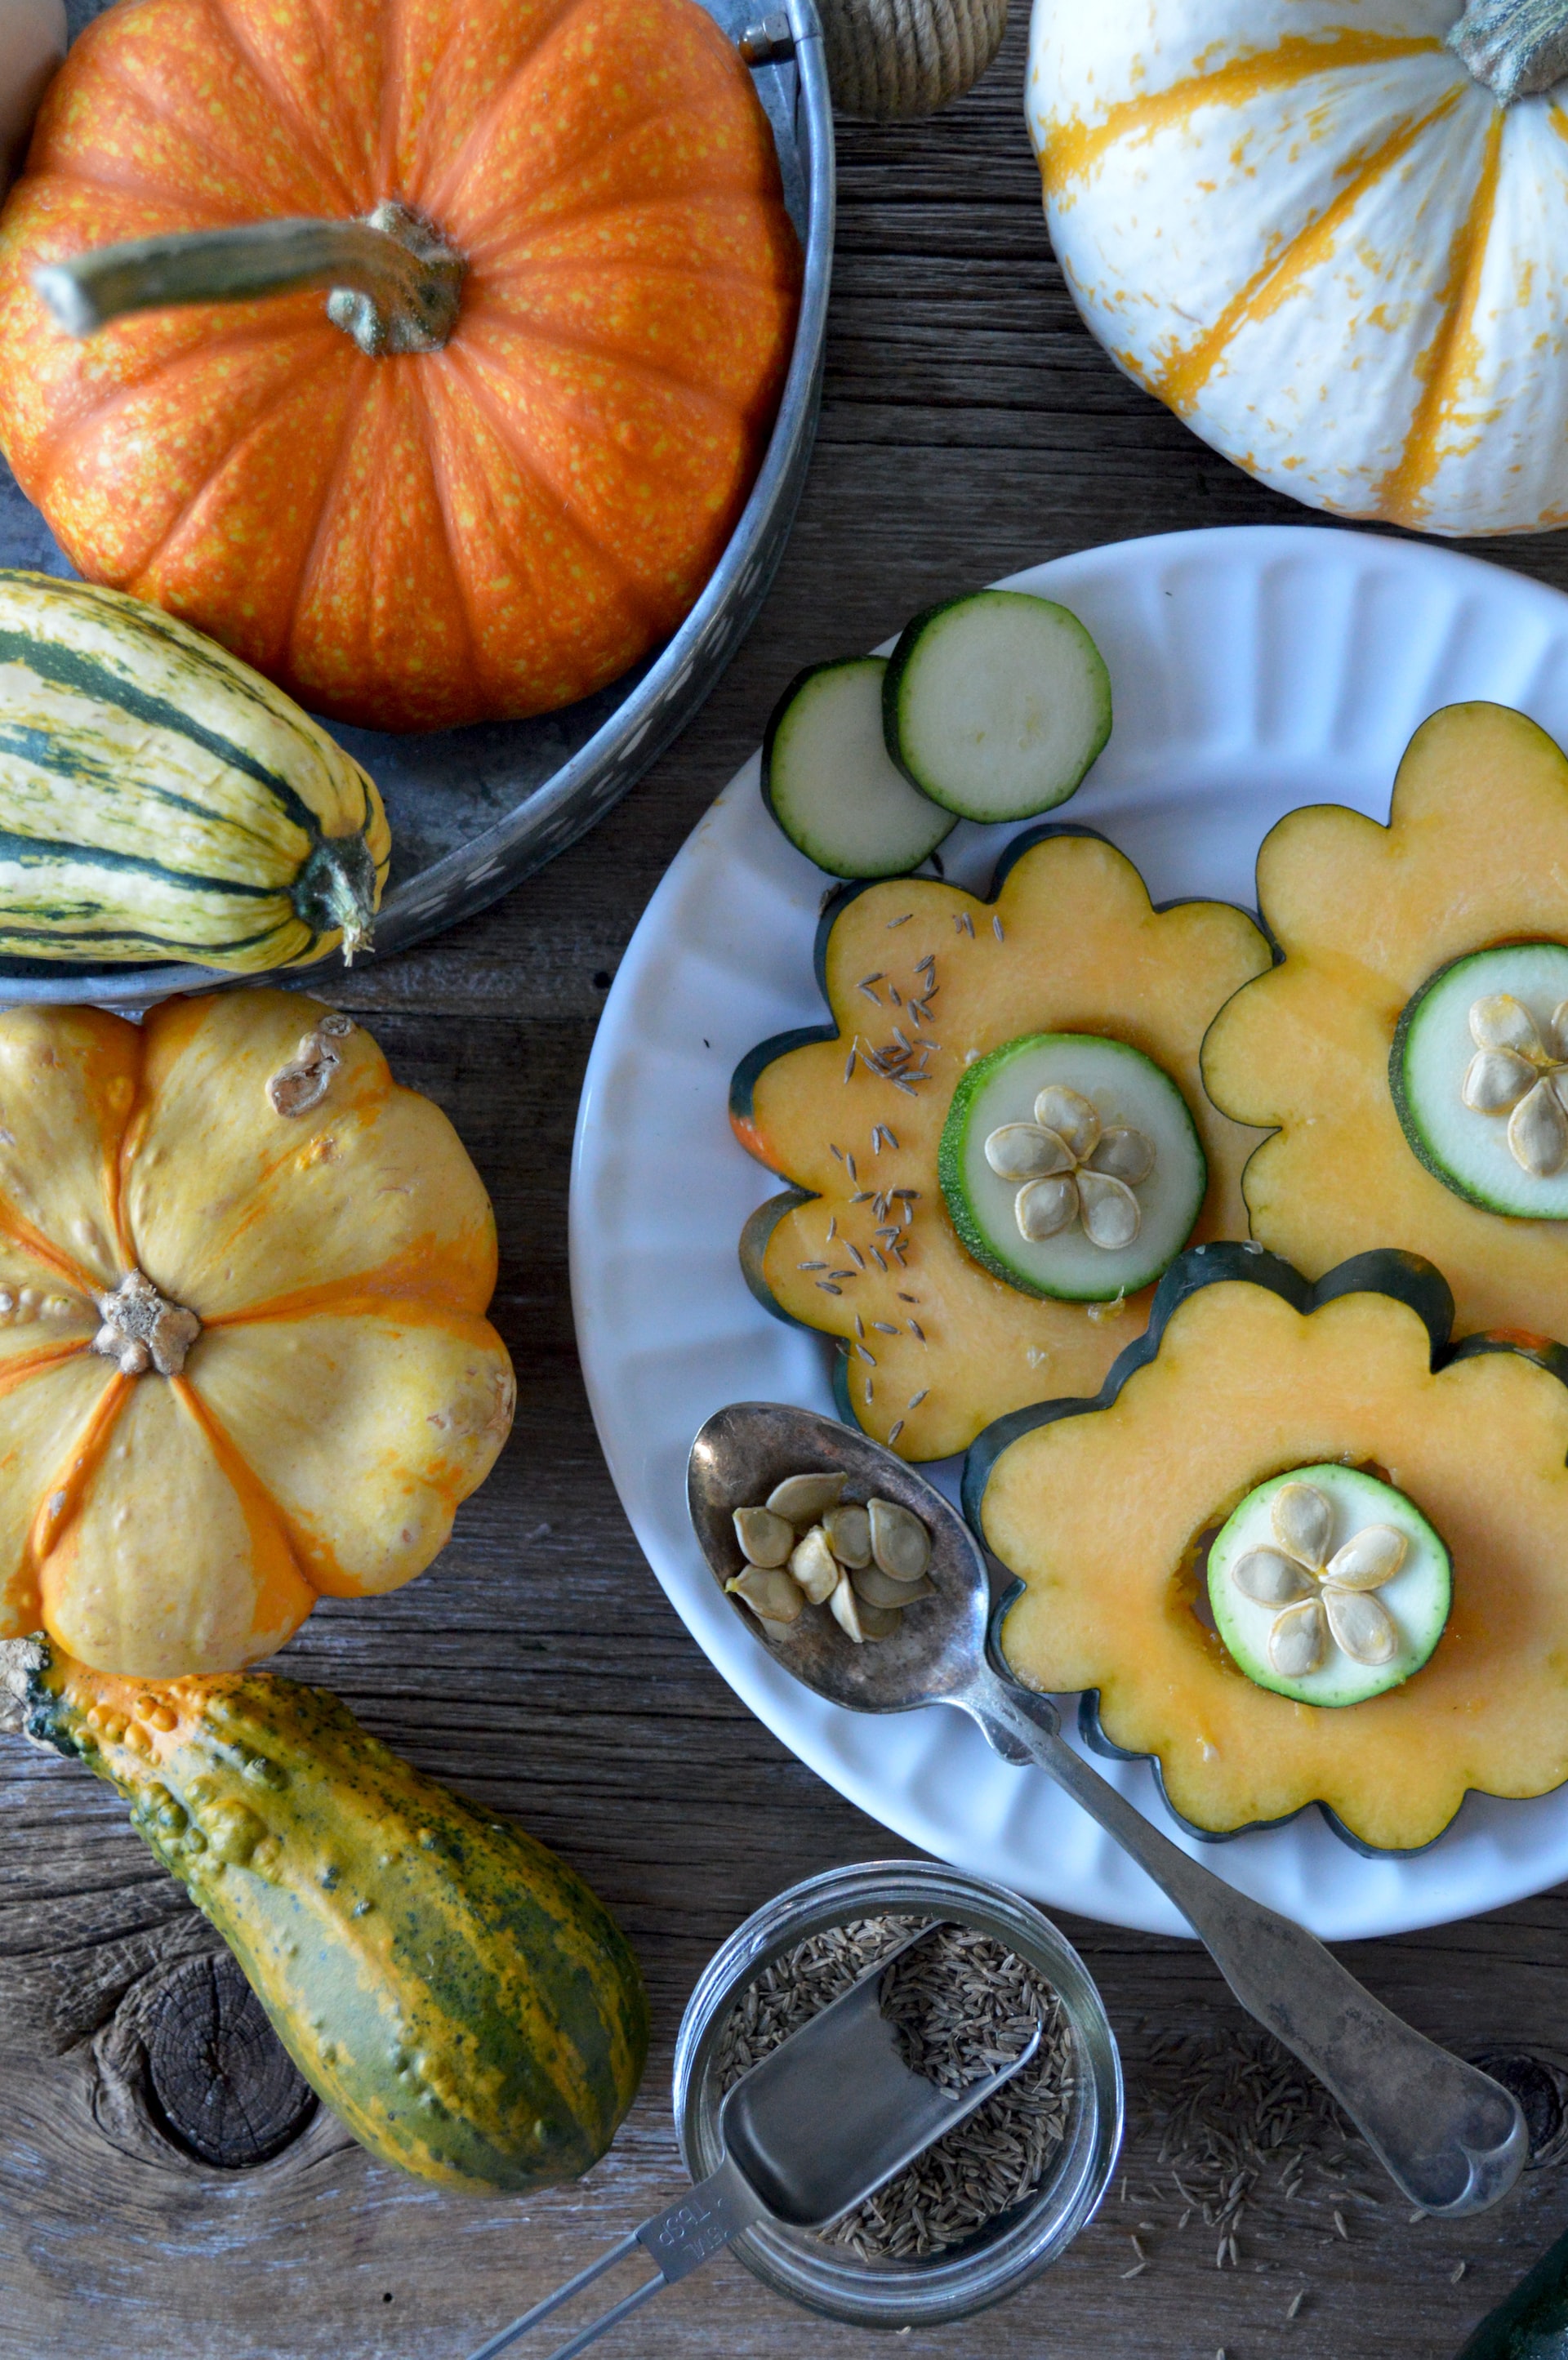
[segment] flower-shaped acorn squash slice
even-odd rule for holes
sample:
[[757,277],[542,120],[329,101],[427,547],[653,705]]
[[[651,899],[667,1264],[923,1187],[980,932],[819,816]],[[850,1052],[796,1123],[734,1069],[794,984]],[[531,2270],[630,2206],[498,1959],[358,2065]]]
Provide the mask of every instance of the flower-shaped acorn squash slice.
[[[1259,905],[1283,962],[1247,984],[1217,1018],[1203,1049],[1203,1076],[1213,1100],[1237,1120],[1276,1130],[1249,1163],[1243,1181],[1254,1237],[1311,1276],[1390,1240],[1433,1261],[1453,1284],[1460,1332],[1508,1326],[1568,1338],[1568,1172],[1554,1164],[1552,1133],[1568,1144],[1556,1088],[1556,1006],[1567,996],[1568,761],[1551,738],[1517,711],[1481,703],[1444,707],[1419,728],[1399,765],[1387,827],[1339,806],[1310,806],[1288,814],[1266,838],[1257,865]],[[1411,1028],[1423,1011],[1451,1022],[1441,1103],[1413,1106],[1406,1094]],[[1531,986],[1521,1004],[1536,1035],[1537,1054],[1508,1054],[1509,984]]]
[[1208,1185],[1193,1236],[1240,1236],[1245,1227],[1238,1175],[1256,1136],[1218,1114],[1202,1094],[1198,1058],[1204,1030],[1225,998],[1268,964],[1263,937],[1241,910],[1194,901],[1157,911],[1135,868],[1108,842],[1086,830],[1048,826],[1014,839],[986,901],[938,880],[907,878],[855,890],[828,905],[817,935],[817,971],[835,1024],[764,1042],[741,1063],[731,1088],[731,1120],[744,1146],[794,1185],[758,1208],[741,1240],[747,1282],[771,1311],[840,1338],[840,1411],[908,1459],[930,1459],[963,1449],[992,1418],[1049,1393],[1092,1391],[1147,1317],[1152,1288],[1110,1302],[1045,1299],[990,1273],[959,1241],[943,1199],[938,1153],[956,1089],[971,1065],[1025,1034],[1097,1034],[1129,1045],[1159,1066],[1185,1100],[1208,1164]]
[[[965,1471],[965,1506],[988,1545],[1026,1587],[1002,1626],[1006,1658],[1032,1687],[1098,1694],[1085,1728],[1111,1750],[1155,1759],[1167,1801],[1201,1835],[1230,1835],[1320,1803],[1340,1832],[1368,1850],[1417,1850],[1442,1833],[1471,1787],[1497,1797],[1536,1797],[1568,1777],[1568,1352],[1516,1337],[1448,1343],[1452,1299],[1439,1273],[1414,1256],[1374,1251],[1310,1284],[1271,1254],[1225,1242],[1183,1254],[1161,1282],[1148,1331],[1124,1356],[1097,1400],[1049,1403],[1003,1420],[974,1446]],[[1439,1601],[1436,1640],[1408,1678],[1360,1701],[1311,1705],[1250,1678],[1227,1650],[1207,1609],[1208,1547],[1248,1493],[1298,1470],[1310,1477],[1338,1469],[1365,1470],[1372,1493],[1402,1495],[1408,1532],[1452,1557],[1453,1594]],[[1284,1555],[1320,1557],[1329,1543],[1297,1513]],[[1383,1547],[1376,1501],[1367,1522]]]
[[504,1345],[483,1317],[497,1273],[493,1220],[482,1185],[444,1113],[393,1080],[369,1035],[303,995],[258,990],[166,1002],[138,1026],[92,1010],[12,1011],[0,1023],[0,1637],[46,1629],[66,1653],[97,1668],[155,1679],[236,1667],[280,1647],[323,1594],[360,1596],[394,1589],[422,1570],[447,1539],[455,1507],[486,1476],[509,1430],[515,1389]]

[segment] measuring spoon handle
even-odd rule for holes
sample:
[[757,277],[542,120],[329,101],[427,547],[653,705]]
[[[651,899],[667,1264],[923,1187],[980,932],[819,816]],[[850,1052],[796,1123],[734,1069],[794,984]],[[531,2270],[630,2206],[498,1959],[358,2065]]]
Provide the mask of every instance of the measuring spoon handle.
[[1490,2078],[1420,2034],[1370,1994],[1309,1930],[1232,1887],[1162,1834],[1065,1741],[1054,1701],[1018,1688],[986,1669],[959,1699],[1003,1758],[1042,1767],[1131,1855],[1190,1921],[1242,2005],[1281,2041],[1328,2088],[1410,2201],[1431,2214],[1455,2217],[1485,2210],[1508,2192],[1527,2159],[1529,2138],[1514,2097]]

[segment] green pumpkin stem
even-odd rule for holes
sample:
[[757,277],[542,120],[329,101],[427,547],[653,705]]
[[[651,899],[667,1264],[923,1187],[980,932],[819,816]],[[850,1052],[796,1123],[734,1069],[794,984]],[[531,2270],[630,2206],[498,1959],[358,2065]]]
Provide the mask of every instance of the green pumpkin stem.
[[402,204],[388,201],[364,218],[340,221],[282,219],[229,228],[150,236],[90,251],[38,268],[33,284],[60,325],[72,336],[86,337],[126,313],[196,304],[238,301],[316,289],[328,290],[327,316],[372,356],[434,351],[447,344],[456,323],[466,263],[431,224]]

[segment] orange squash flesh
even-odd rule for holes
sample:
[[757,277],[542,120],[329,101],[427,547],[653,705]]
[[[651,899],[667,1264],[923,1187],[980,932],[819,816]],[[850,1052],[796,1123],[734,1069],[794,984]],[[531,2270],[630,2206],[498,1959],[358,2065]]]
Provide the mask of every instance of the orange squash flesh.
[[[1158,1759],[1170,1804],[1200,1830],[1224,1833],[1322,1801],[1365,1845],[1416,1849],[1446,1828],[1470,1788],[1513,1797],[1540,1795],[1568,1778],[1568,1391],[1547,1369],[1510,1349],[1431,1368],[1431,1336],[1415,1310],[1386,1295],[1351,1293],[1304,1316],[1266,1286],[1223,1280],[1179,1303],[1153,1360],[1130,1376],[1112,1405],[1034,1428],[1000,1452],[982,1497],[985,1540],[1028,1587],[1003,1627],[1007,1658],[1029,1683],[1052,1691],[1099,1690],[1102,1729],[1114,1745]],[[1455,1577],[1452,1617],[1431,1661],[1400,1688],[1348,1708],[1310,1708],[1254,1685],[1196,1614],[1189,1547],[1261,1480],[1291,1467],[1335,1459],[1374,1463],[1428,1515],[1451,1549]]]
[[1217,1018],[1203,1049],[1203,1076],[1213,1099],[1237,1120],[1278,1130],[1249,1163],[1243,1183],[1254,1236],[1312,1278],[1362,1250],[1394,1244],[1431,1259],[1451,1282],[1460,1333],[1507,1326],[1568,1337],[1568,1257],[1561,1224],[1508,1218],[1462,1199],[1422,1166],[1402,1131],[1389,1087],[1389,1057],[1401,1010],[1436,969],[1466,952],[1524,936],[1568,941],[1568,760],[1547,735],[1519,713],[1484,703],[1442,709],[1418,730],[1398,770],[1388,827],[1336,806],[1310,807],[1287,815],[1266,838],[1258,860],[1259,904],[1285,962],[1247,985]]
[[[762,1261],[766,1289],[784,1315],[846,1340],[850,1406],[865,1431],[917,1461],[961,1451],[997,1415],[1046,1396],[1095,1392],[1117,1353],[1146,1323],[1151,1289],[1113,1306],[1040,1300],[990,1276],[959,1243],[938,1185],[938,1145],[953,1092],[968,1061],[1025,1033],[1048,1030],[1108,1033],[1146,1053],[1177,1082],[1197,1123],[1210,1168],[1198,1240],[1244,1233],[1238,1175],[1253,1139],[1204,1099],[1197,1065],[1203,1031],[1224,998],[1267,964],[1268,951],[1252,921],[1230,905],[1196,901],[1157,912],[1133,864],[1098,836],[1048,834],[1015,859],[992,903],[927,879],[888,881],[857,894],[831,925],[825,983],[837,1036],[784,1053],[762,1069],[734,1120],[743,1145],[813,1197],[776,1221]],[[932,1041],[928,1082],[901,1089],[857,1059],[851,1081],[843,1078],[851,1043],[887,1046],[896,1026],[912,1042]],[[907,1013],[929,973],[937,985],[924,1025]],[[878,1212],[876,1194],[902,1188],[915,1192]],[[879,1230],[897,1227],[903,1262]]]
[[[85,30],[51,89],[0,230],[0,446],[81,573],[162,606],[225,644],[316,712],[383,728],[422,729],[554,708],[611,681],[680,623],[712,571],[751,484],[788,363],[801,268],[768,123],[737,49],[693,0],[408,0],[396,9],[298,9],[288,0],[140,0],[110,8]],[[389,198],[424,214],[467,260],[458,325],[442,350],[370,360],[326,317],[323,292],[139,313],[79,343],[59,332],[31,281],[38,265],[136,237],[288,218],[360,218]]]

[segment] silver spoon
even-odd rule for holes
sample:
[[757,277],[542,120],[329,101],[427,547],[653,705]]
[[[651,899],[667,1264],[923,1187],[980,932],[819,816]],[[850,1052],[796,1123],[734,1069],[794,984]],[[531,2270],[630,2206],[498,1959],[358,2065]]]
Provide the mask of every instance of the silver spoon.
[[687,1471],[691,1520],[711,1568],[722,1582],[740,1570],[731,1511],[762,1501],[786,1474],[842,1469],[855,1493],[882,1496],[910,1509],[931,1533],[934,1596],[905,1611],[892,1637],[856,1646],[826,1613],[808,1609],[774,1642],[735,1600],[751,1632],[783,1666],[825,1699],[857,1710],[891,1713],[944,1702],[966,1710],[1003,1760],[1042,1767],[1132,1856],[1189,1920],[1243,2006],[1321,2080],[1362,2132],[1402,2192],[1430,2214],[1454,2217],[1483,2211],[1507,2193],[1528,2158],[1527,2129],[1516,2100],[1495,2081],[1419,2034],[1367,1993],[1308,1930],[1222,1881],[1158,1831],[1064,1741],[1055,1701],[1013,1679],[989,1639],[993,1627],[987,1561],[959,1514],[924,1478],[869,1437],[811,1411],[784,1404],[736,1404],[710,1417],[696,1439]]
[[848,1991],[756,2063],[725,2095],[718,2120],[722,2160],[712,2173],[487,2342],[469,2360],[497,2360],[498,2355],[639,2248],[657,2264],[657,2272],[548,2355],[548,2360],[570,2360],[670,2283],[675,2283],[750,2227],[764,2220],[815,2230],[841,2217],[972,2114],[1035,2058],[1043,2034],[1038,2024],[1024,2049],[992,2073],[952,2092],[920,2076],[905,2063],[894,2023],[881,2010],[883,1982],[892,1965],[941,1929],[928,1923],[867,1968]]

